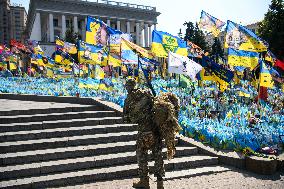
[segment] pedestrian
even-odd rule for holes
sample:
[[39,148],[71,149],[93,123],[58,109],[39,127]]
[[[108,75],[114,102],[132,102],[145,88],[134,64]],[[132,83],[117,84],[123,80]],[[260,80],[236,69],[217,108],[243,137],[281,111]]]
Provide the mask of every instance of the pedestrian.
[[138,131],[136,145],[136,151],[138,166],[138,171],[139,181],[133,183],[133,188],[150,188],[149,183],[148,153],[151,149],[155,163],[154,164],[154,174],[157,178],[157,189],[163,189],[163,178],[165,174],[163,158],[162,153],[162,137],[158,128],[154,121],[153,109],[154,101],[154,97],[149,90],[145,89],[139,89],[135,88],[136,83],[134,79],[131,78],[126,81],[125,87],[128,93],[124,106],[123,111],[123,118],[125,122],[138,124]]

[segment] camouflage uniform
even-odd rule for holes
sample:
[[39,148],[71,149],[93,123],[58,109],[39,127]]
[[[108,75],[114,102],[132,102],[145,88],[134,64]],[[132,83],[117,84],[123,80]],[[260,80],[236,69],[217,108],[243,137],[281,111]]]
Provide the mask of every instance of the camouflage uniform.
[[165,173],[162,152],[162,139],[158,127],[154,124],[153,117],[153,110],[154,98],[150,91],[141,89],[134,89],[135,85],[131,80],[126,82],[126,89],[129,85],[133,86],[128,89],[128,94],[124,104],[123,115],[124,121],[138,124],[138,130],[136,146],[136,152],[138,164],[138,174],[140,179],[147,179],[149,171],[148,164],[148,150],[152,151],[155,162],[154,167],[154,174],[158,179],[162,179]]

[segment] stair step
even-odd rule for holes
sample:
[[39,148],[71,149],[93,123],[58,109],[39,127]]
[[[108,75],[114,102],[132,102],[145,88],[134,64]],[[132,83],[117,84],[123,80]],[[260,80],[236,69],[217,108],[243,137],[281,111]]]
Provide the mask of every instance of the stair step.
[[137,125],[135,124],[114,124],[112,125],[97,125],[89,126],[71,127],[61,128],[34,130],[21,131],[0,133],[0,142],[17,141],[30,140],[48,138],[53,138],[62,137],[83,135],[90,134],[98,134],[114,132],[120,132],[133,131],[137,130]]
[[[33,109],[18,110],[0,111],[0,115],[2,116],[6,116],[23,115],[27,115],[40,114],[57,113],[70,112],[87,111],[102,110],[103,108],[99,106],[89,105],[72,104],[72,106],[68,107],[49,108]],[[64,107],[64,104],[63,105]]]
[[[97,167],[112,166],[122,164],[126,164],[135,163],[137,159],[135,150],[129,152],[125,152],[113,154],[108,154],[96,156],[92,156],[66,159],[51,161],[35,163],[28,164],[16,165],[1,167],[0,172],[0,176],[1,180],[21,177],[33,176],[51,173],[58,172],[62,172],[94,168]],[[180,156],[197,154],[197,148],[193,147],[176,147],[176,157]],[[163,154],[166,158],[166,148],[163,148]],[[150,155],[149,159],[152,159],[152,156]]]
[[[80,157],[100,155],[107,154],[123,152],[136,151],[136,141],[132,141],[122,142],[116,142],[104,143],[92,145],[88,145],[74,146],[57,148],[38,150],[18,152],[14,152],[10,153],[0,154],[0,163],[4,166],[18,164],[23,164],[35,162],[47,161],[59,159],[63,159]],[[179,140],[175,139],[175,143],[177,144]],[[193,154],[198,151],[195,148]],[[163,140],[163,145],[165,145],[164,142]]]
[[108,133],[100,134],[84,135],[78,136],[64,137],[58,138],[38,139],[34,140],[18,141],[6,142],[0,143],[1,153],[14,152],[21,151],[34,150],[41,149],[54,148],[71,146],[91,144],[96,144],[100,143],[126,141],[135,140],[136,138],[137,131],[131,131],[133,132],[128,132]]
[[77,112],[66,112],[42,114],[26,115],[22,115],[4,116],[0,116],[0,122],[1,124],[10,123],[20,123],[27,122],[42,121],[59,120],[63,120],[81,118],[89,118],[96,117],[111,116],[111,115],[115,116],[117,112],[113,111],[79,111]]
[[107,117],[94,118],[74,119],[64,120],[60,120],[42,121],[34,122],[14,123],[0,124],[0,132],[1,132],[21,131],[26,130],[41,130],[46,129],[67,127],[82,126],[94,125],[103,124],[109,124],[122,123],[122,118],[113,116],[114,117],[105,116]]
[[129,141],[125,142],[120,142],[106,143],[91,145],[87,145],[75,146],[56,148],[39,150],[19,152],[14,152],[10,153],[0,154],[0,161],[1,165],[6,165],[27,163],[52,160],[59,159],[71,158],[89,156],[94,155],[98,155],[110,153],[116,153],[128,151],[134,151],[136,142],[134,141]]
[[[88,182],[93,181],[93,182],[101,180],[108,180],[112,179],[123,178],[131,176],[137,176],[137,168],[138,168],[137,164],[130,164],[128,165],[116,166],[112,166],[104,168],[98,168],[79,171],[70,172],[62,173],[40,176],[35,177],[23,178],[12,180],[4,181],[0,182],[0,186],[3,188],[38,188],[49,187],[60,186],[64,185],[65,186],[77,183]],[[175,169],[183,168],[183,169],[187,168],[191,168],[199,166],[207,166],[212,165],[218,163],[218,158],[214,157],[204,156],[192,156],[190,157],[185,157],[177,158],[170,160],[164,160],[165,168],[167,171]],[[154,162],[150,162],[149,165],[152,170]]]
[[[166,172],[165,175],[164,180],[170,180],[175,179],[192,177],[202,175],[206,175],[214,173],[217,173],[224,172],[232,170],[226,167],[220,166],[213,165],[215,166],[196,167],[196,168],[180,170],[175,170]],[[152,180],[156,181],[156,178],[153,174],[149,176]]]

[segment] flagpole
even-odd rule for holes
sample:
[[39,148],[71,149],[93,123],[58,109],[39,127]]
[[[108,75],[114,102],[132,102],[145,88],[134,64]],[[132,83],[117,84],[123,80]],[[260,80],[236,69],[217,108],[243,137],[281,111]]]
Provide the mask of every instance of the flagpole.
[[179,89],[181,85],[180,82],[181,84],[180,74],[179,75]]
[[140,57],[138,53],[136,53],[138,56],[138,66],[137,70],[138,74],[138,83],[140,83],[139,74],[140,61]]

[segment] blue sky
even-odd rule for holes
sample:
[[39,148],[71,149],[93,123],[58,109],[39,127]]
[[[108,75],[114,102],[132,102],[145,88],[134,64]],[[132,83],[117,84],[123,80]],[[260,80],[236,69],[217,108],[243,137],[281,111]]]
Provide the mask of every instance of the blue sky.
[[[195,22],[199,20],[200,14],[202,10],[203,10],[216,17],[223,21],[230,20],[243,25],[254,23],[263,19],[264,15],[267,11],[271,0],[118,0],[116,1],[137,4],[141,4],[151,6],[155,6],[161,14],[158,18],[158,22],[157,29],[176,35],[179,31],[179,28],[182,28],[182,33],[186,32],[183,26],[184,21],[190,21]],[[20,3],[28,9],[29,4],[29,0],[11,0],[12,3]],[[97,1],[95,0],[87,0],[90,1]]]

